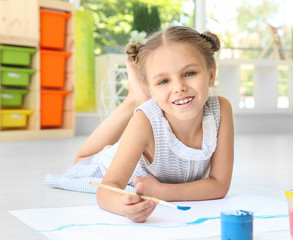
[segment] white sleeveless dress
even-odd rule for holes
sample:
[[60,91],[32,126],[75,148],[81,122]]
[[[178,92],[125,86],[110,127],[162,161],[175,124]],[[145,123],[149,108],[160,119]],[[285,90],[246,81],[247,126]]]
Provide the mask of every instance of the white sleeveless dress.
[[[215,150],[217,143],[217,137],[220,121],[220,104],[217,96],[210,96],[207,101],[204,107],[204,111],[202,123],[203,133],[202,149],[196,149],[188,147],[178,140],[173,133],[169,124],[164,115],[162,110],[156,102],[152,99],[148,100],[136,109],[135,112],[139,111],[143,111],[150,121],[153,131],[155,143],[154,161],[150,164],[144,155],[141,156],[132,176],[125,190],[134,191],[132,180],[134,176],[143,176],[149,174],[153,175],[161,182],[175,184],[195,181],[204,178],[208,177],[210,164],[212,155]],[[106,146],[102,151],[74,165],[61,175],[47,175],[45,179],[46,183],[50,186],[75,191],[96,193],[97,187],[89,184],[89,181],[101,182],[115,154],[119,144],[119,140],[117,143],[111,146]]]

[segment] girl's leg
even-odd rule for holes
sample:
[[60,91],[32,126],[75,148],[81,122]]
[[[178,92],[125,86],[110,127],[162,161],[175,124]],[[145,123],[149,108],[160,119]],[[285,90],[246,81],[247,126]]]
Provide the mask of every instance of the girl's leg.
[[110,116],[101,123],[89,137],[78,152],[75,159],[74,163],[81,161],[86,158],[101,151],[104,147],[108,145],[112,145],[118,141],[126,127],[136,107],[138,106],[150,98],[149,94],[148,94],[143,85],[140,81],[138,77],[136,72],[135,67],[132,63],[127,62],[128,76],[128,95],[124,101],[112,112]]

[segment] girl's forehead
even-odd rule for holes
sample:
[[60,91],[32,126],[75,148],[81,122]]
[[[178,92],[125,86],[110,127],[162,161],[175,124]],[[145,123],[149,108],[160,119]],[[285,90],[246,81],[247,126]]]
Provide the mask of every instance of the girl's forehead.
[[181,59],[183,61],[189,59],[193,59],[193,61],[195,61],[199,64],[203,65],[203,67],[205,67],[205,63],[204,58],[201,53],[196,47],[186,43],[164,43],[152,51],[147,58],[147,65],[151,64],[152,63],[158,62],[164,59],[177,61]]

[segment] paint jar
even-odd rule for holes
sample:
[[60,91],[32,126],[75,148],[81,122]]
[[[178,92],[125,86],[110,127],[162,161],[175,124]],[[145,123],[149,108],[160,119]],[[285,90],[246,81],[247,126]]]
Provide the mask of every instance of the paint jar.
[[231,210],[229,211],[225,211],[221,212],[221,239],[224,240],[252,240],[253,238],[253,212],[249,211],[239,210]]
[[288,205],[289,215],[289,219],[290,231],[292,238],[293,236],[293,189],[292,189],[285,191],[285,194],[287,198]]

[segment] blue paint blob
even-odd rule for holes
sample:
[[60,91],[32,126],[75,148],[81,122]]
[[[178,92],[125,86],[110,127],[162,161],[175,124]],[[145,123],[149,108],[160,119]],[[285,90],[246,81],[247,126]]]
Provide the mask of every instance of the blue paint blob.
[[221,239],[224,240],[252,240],[253,238],[253,213],[249,211],[239,210],[235,210],[231,211],[226,211],[221,213]]
[[177,206],[177,209],[185,211],[191,209],[191,207],[187,206]]

